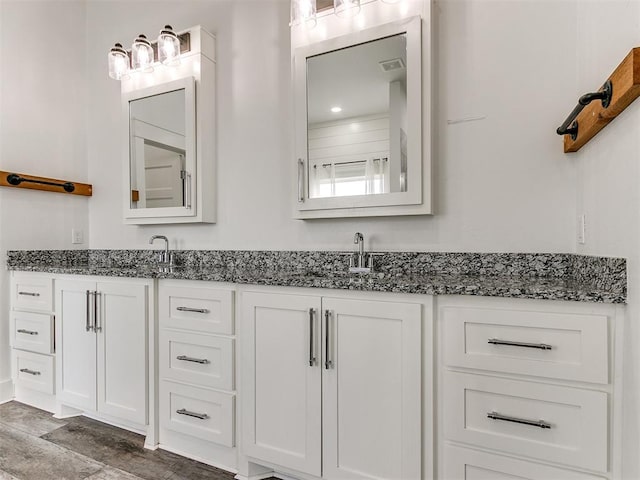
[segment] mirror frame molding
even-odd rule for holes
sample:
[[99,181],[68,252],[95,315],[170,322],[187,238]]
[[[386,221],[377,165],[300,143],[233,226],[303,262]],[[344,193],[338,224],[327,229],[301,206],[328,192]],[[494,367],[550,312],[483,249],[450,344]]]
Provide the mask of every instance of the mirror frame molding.
[[[423,21],[420,16],[415,16],[333,38],[295,49],[293,65],[295,104],[295,170],[297,203],[295,207],[294,217],[299,219],[409,215],[420,215],[431,214],[431,187],[430,144],[428,135],[425,143],[423,136],[423,104],[427,106],[425,113],[429,114],[428,86],[423,97],[423,77],[429,82],[430,69],[423,64],[423,47],[425,40],[422,30]],[[407,168],[409,181],[407,191],[382,194],[316,198],[309,198],[309,178],[307,100],[307,58],[403,33],[407,35],[407,127],[408,149]],[[424,47],[429,48],[428,42]]]
[[[125,176],[124,194],[125,218],[130,219],[136,219],[154,217],[191,217],[196,215],[196,188],[194,175],[196,171],[197,160],[196,147],[196,112],[195,81],[194,77],[185,77],[180,79],[132,91],[122,95],[123,117],[123,148],[125,152],[123,155]],[[179,90],[185,91],[185,170],[187,174],[187,182],[189,182],[188,195],[184,197],[187,204],[179,207],[140,208],[131,208],[131,194],[132,190],[131,179],[131,146],[130,102]]]

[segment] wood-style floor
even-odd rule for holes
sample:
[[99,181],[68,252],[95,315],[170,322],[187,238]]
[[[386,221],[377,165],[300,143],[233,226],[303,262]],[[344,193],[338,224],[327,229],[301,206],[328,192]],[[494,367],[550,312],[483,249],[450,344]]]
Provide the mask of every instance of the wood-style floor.
[[0,406],[0,480],[169,480],[233,480],[233,474],[215,468],[162,450],[151,451],[143,448],[144,437],[139,435],[83,417],[60,420],[55,419],[48,413],[17,402],[8,402]]

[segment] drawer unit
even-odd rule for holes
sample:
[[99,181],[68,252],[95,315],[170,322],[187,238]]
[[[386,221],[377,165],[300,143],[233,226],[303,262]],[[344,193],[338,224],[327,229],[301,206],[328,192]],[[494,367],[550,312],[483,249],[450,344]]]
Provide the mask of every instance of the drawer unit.
[[25,310],[47,312],[53,311],[53,278],[36,274],[15,272],[11,284],[11,300],[12,308],[16,310]]
[[529,311],[510,309],[452,306],[442,308],[441,313],[445,335],[445,360],[448,366],[482,369],[500,372],[606,384],[609,380],[608,365],[608,316],[594,314]]
[[55,394],[54,386],[55,382],[54,369],[54,358],[51,356],[13,349],[13,377],[16,385],[48,394]]
[[234,319],[234,291],[219,284],[199,281],[184,281],[160,280],[159,285],[159,346],[158,350],[159,368],[159,446],[199,460],[220,462],[227,467],[237,464],[237,454],[235,446],[235,354]]
[[608,471],[608,423],[607,394],[603,392],[477,375],[447,372],[445,376],[445,395],[447,399],[444,422],[445,436],[449,439],[542,460],[600,471]]
[[444,450],[444,478],[448,480],[558,480],[603,480],[604,477],[595,476],[590,474],[555,468],[550,466],[513,458],[450,445],[445,445]]
[[160,326],[164,328],[173,328],[215,334],[232,335],[234,331],[233,312],[234,291],[228,290],[205,288],[191,288],[173,286],[160,289],[160,311],[164,313],[161,317]]
[[13,348],[31,351],[39,353],[50,354],[54,352],[54,337],[53,333],[54,327],[53,316],[39,313],[16,311],[12,311],[10,316],[11,320],[11,343]]
[[235,443],[234,427],[235,405],[235,395],[162,380],[160,390],[160,421],[165,428],[228,447],[233,447]]
[[160,334],[160,356],[162,362],[160,366],[160,375],[164,378],[225,390],[234,390],[234,338],[223,337],[181,332],[163,329]]

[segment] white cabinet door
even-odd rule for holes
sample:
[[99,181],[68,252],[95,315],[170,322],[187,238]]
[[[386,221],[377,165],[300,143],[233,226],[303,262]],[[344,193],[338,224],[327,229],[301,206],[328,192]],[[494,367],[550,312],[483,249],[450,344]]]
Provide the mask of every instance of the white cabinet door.
[[102,413],[141,424],[146,424],[147,387],[147,286],[136,283],[129,283],[123,282],[102,282],[97,284],[98,315],[96,319],[98,376],[97,380],[98,410]]
[[56,324],[57,354],[57,397],[62,402],[80,408],[91,410],[96,410],[96,342],[95,333],[90,328],[94,313],[92,301],[88,292],[94,291],[96,286],[95,282],[68,280],[56,281],[56,308],[58,316]]
[[248,456],[316,476],[321,475],[321,373],[319,316],[321,303],[319,297],[282,294],[245,292],[242,297],[243,350],[246,369],[243,373],[243,437],[244,451]]
[[330,365],[323,364],[323,479],[400,479],[415,480],[421,476],[421,305],[413,304],[330,298],[323,298],[323,352]]

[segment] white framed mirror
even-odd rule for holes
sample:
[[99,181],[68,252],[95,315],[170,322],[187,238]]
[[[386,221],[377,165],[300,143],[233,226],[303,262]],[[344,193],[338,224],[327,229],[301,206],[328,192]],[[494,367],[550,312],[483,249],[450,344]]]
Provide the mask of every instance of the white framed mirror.
[[189,35],[188,49],[181,52],[180,63],[172,66],[166,66],[157,61],[152,72],[131,72],[130,77],[121,81],[121,143],[123,180],[122,193],[124,223],[133,225],[156,224],[215,223],[217,198],[216,147],[216,84],[215,37],[198,25],[176,33]]
[[294,54],[296,175],[297,181],[297,218],[312,218],[422,214],[430,213],[428,174],[422,151],[422,41],[420,16],[402,20],[334,38],[296,49]]
[[128,173],[125,188],[125,201],[127,218],[170,217],[186,217],[195,215],[195,187],[193,175],[196,170],[196,109],[194,77],[180,79],[133,91],[123,95],[123,114],[126,131],[124,135],[127,153],[125,169]]

